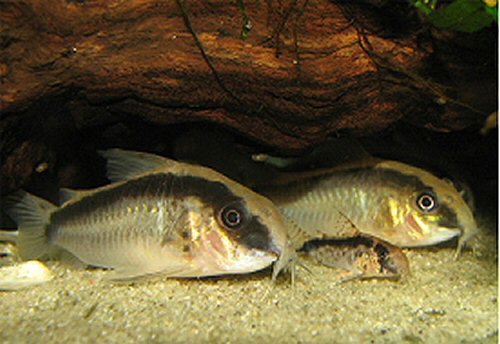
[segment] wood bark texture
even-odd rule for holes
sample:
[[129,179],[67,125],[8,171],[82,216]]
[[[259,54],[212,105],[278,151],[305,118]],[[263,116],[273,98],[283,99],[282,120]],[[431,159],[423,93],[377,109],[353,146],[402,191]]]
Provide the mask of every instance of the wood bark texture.
[[[0,149],[3,157],[2,172],[12,186],[22,183],[44,153],[37,146],[37,142],[47,140],[46,133],[41,133],[58,105],[68,111],[56,119],[70,122],[79,129],[97,128],[134,119],[157,125],[203,121],[221,124],[257,142],[286,151],[296,151],[320,142],[330,135],[345,132],[356,135],[367,135],[387,128],[402,119],[430,129],[444,131],[459,130],[479,122],[487,115],[493,101],[484,95],[497,87],[490,68],[494,60],[490,42],[492,33],[472,35],[436,32],[421,21],[414,9],[397,1],[332,1],[320,0],[242,1],[191,0],[187,1],[113,0],[106,1],[80,0],[26,1],[0,2],[0,110]],[[469,55],[459,54],[465,46]],[[246,40],[241,36],[247,27]],[[473,85],[479,92],[470,91]]]

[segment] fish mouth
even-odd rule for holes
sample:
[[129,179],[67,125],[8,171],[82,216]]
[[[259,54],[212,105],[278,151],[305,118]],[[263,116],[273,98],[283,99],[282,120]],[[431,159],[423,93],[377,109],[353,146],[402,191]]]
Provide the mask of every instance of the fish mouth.
[[273,242],[271,242],[268,248],[267,253],[275,257],[275,260],[279,259],[279,258],[282,254],[282,250]]
[[279,248],[274,242],[270,242],[265,248],[259,248],[247,249],[243,246],[236,245],[229,237],[218,231],[211,231],[205,238],[205,248],[214,259],[225,274],[230,273],[244,273],[256,271],[263,269],[269,266],[279,259],[281,252]]
[[266,251],[254,249],[247,253],[239,256],[238,260],[234,261],[230,268],[231,273],[245,273],[257,271],[261,270],[268,267],[272,264],[277,261],[278,257],[273,253]]
[[283,256],[283,250],[282,250],[274,243],[272,241],[266,249],[252,249],[250,254],[255,258],[258,259],[262,259],[263,261],[267,261],[267,265],[263,267],[266,267],[272,264],[276,265],[280,260]]
[[396,246],[407,247],[419,247],[437,244],[451,239],[458,236],[462,236],[463,232],[463,228],[457,227],[431,226],[429,227],[418,219],[411,216],[407,216],[406,221],[410,228],[409,237],[403,240],[407,242]]
[[442,227],[437,231],[431,236],[430,236],[428,240],[422,242],[422,245],[431,245],[436,244],[447,241],[453,238],[462,236],[463,231],[459,228],[444,228]]

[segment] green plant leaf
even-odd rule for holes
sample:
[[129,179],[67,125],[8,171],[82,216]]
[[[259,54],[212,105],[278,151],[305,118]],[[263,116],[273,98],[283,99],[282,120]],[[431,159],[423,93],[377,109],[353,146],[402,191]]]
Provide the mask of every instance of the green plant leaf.
[[433,10],[427,6],[427,4],[419,0],[417,0],[414,4],[414,6],[424,13],[427,16],[431,14]]
[[[453,30],[470,33],[480,30],[491,25],[495,19],[494,15],[487,10],[487,6],[480,0],[455,0],[454,2],[436,11],[432,11],[427,14],[429,21],[435,26],[442,29]],[[497,11],[496,6],[493,10]]]
[[486,12],[487,12],[494,18],[495,22],[498,22],[498,8],[497,6],[493,7],[486,6],[485,8]]

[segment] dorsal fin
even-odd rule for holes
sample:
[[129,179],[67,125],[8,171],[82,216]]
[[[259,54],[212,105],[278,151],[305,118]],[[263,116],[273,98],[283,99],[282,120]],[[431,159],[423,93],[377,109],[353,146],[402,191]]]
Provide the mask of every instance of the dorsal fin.
[[113,182],[121,181],[129,179],[146,172],[152,170],[162,167],[173,167],[176,163],[175,161],[152,154],[118,149],[108,149],[110,150],[99,151],[99,154],[107,159],[107,177]]
[[67,188],[61,188],[59,191],[59,204],[63,204],[74,198],[78,192],[74,190]]
[[326,141],[318,145],[310,152],[300,157],[284,157],[272,156],[265,154],[256,154],[252,157],[254,161],[261,161],[273,166],[281,170],[287,171],[300,171],[314,169],[335,167],[342,164],[370,159],[372,157],[355,138],[331,138]]
[[86,194],[91,192],[87,190],[76,190],[68,188],[61,188],[59,191],[59,204],[62,205],[71,200],[74,199],[83,197]]

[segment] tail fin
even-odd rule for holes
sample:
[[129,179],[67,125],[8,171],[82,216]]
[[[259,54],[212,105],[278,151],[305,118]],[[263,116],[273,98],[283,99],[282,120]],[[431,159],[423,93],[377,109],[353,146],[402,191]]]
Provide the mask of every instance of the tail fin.
[[17,245],[21,258],[25,260],[37,259],[47,254],[50,247],[46,234],[46,229],[50,219],[50,214],[58,208],[47,201],[23,191],[19,191],[13,195],[6,197],[4,207],[7,214],[17,223],[18,231]]

